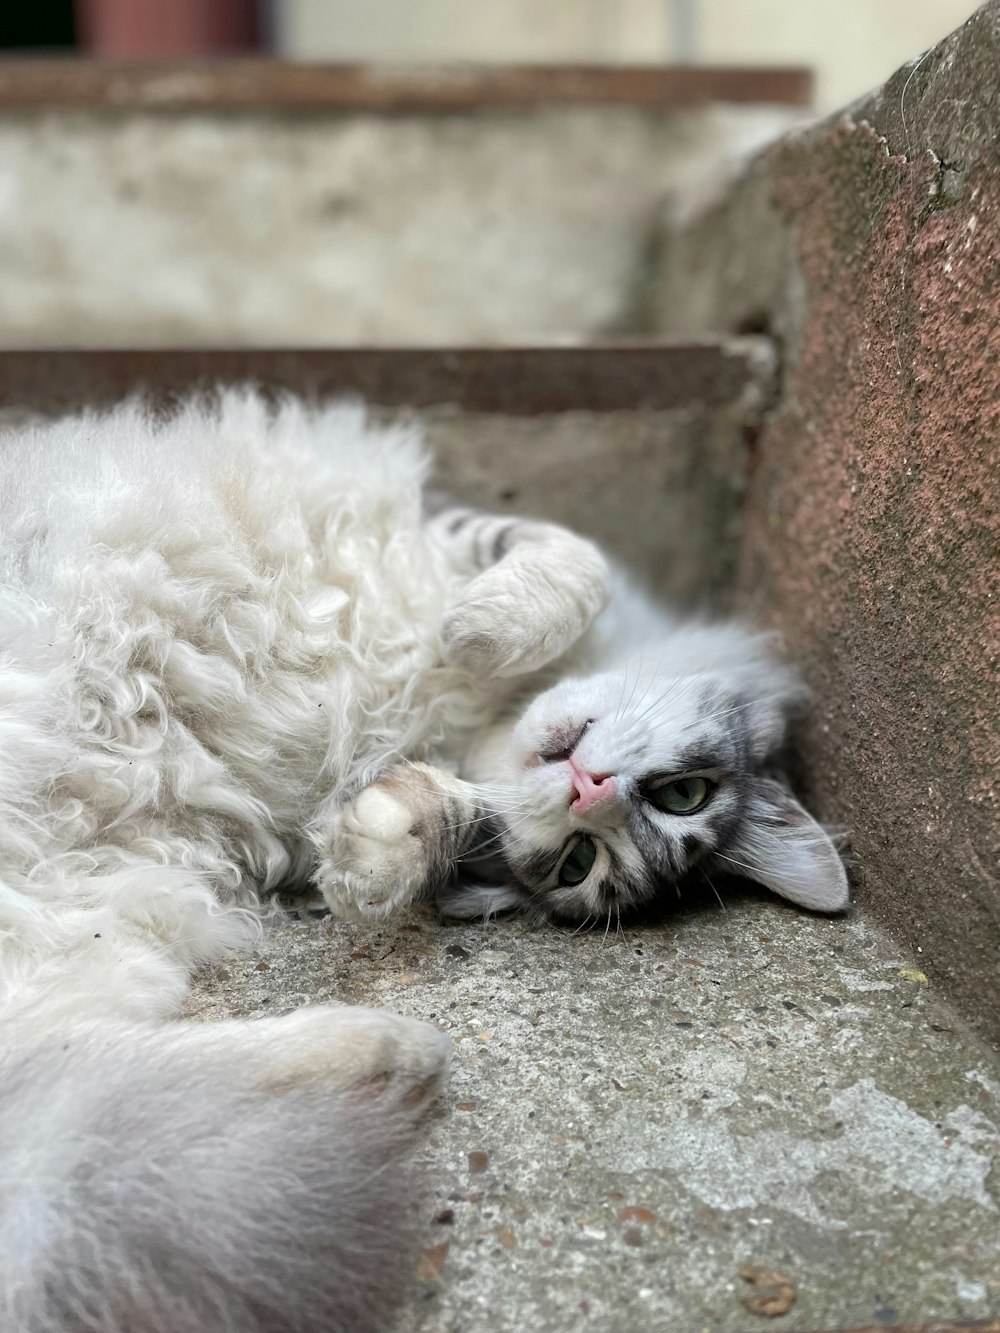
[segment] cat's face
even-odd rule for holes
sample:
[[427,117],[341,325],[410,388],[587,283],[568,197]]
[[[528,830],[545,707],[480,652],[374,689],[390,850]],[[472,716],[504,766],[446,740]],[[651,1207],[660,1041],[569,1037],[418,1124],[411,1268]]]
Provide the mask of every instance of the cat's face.
[[755,879],[795,902],[821,910],[841,910],[849,895],[843,865],[829,838],[782,786],[761,771],[783,734],[785,706],[795,686],[779,668],[769,675],[739,670],[676,676],[635,665],[617,672],[563,681],[534,700],[514,729],[502,777],[511,794],[502,839],[505,859],[522,892],[553,918],[576,921],[614,919],[656,899],[694,868],[723,870]]

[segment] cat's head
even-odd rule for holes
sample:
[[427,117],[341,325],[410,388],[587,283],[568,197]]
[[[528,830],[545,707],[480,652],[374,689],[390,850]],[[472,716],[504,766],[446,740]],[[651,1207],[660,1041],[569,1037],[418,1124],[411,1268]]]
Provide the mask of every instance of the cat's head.
[[499,776],[507,793],[501,836],[504,858],[521,896],[557,920],[602,920],[649,905],[697,868],[744,876],[803,906],[822,911],[842,911],[849,899],[843,862],[829,837],[775,777],[769,763],[783,738],[788,710],[803,694],[791,673],[768,658],[765,640],[728,627],[687,630],[659,656],[638,657],[615,672],[563,680],[533,700],[516,726]]

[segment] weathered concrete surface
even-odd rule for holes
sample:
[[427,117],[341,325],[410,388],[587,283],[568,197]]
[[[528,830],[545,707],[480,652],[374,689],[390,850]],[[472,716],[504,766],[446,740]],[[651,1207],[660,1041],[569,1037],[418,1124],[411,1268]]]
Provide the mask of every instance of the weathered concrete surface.
[[[785,128],[799,113],[787,107],[647,108],[521,105],[455,113],[353,114],[344,110],[161,112],[110,107],[94,110],[5,110],[0,126],[0,346],[235,346],[518,341],[548,335],[594,336],[631,327],[656,212],[668,191],[682,189]],[[183,72],[173,82],[184,92]]]
[[469,412],[529,416],[568,411],[598,412],[745,407],[759,412],[763,397],[773,393],[776,365],[774,349],[767,338],[709,338],[682,340],[562,341],[502,346],[382,347],[156,350],[61,349],[0,351],[0,405],[51,413],[111,404],[137,392],[158,405],[168,405],[180,395],[231,385],[257,384],[269,392],[287,392],[317,400],[348,396],[385,408],[419,408],[447,405]]
[[308,915],[274,929],[256,952],[203,977],[188,1009],[195,1019],[273,1014],[307,1002],[338,1000],[377,1005],[435,1021],[456,1040],[455,1070],[428,1148],[434,1184],[427,1215],[426,1254],[400,1333],[517,1333],[592,1328],[612,1333],[734,1333],[763,1322],[744,1308],[740,1266],[759,1263],[791,1278],[797,1295],[792,1310],[767,1327],[800,1330],[986,1314],[1000,1310],[1000,1072],[995,1057],[961,1026],[923,974],[925,955],[903,954],[860,922],[807,917],[777,903],[735,891],[679,912],[658,929],[571,935],[512,923],[444,928],[427,912],[388,928],[360,928]]
[[[880,92],[824,126],[786,139],[759,158],[746,178],[700,222],[689,219],[676,241],[666,238],[659,304],[673,332],[695,328],[768,328],[784,340],[786,363],[780,403],[760,433],[748,495],[738,600],[783,628],[820,701],[805,736],[805,759],[819,813],[850,828],[863,906],[911,947],[922,946],[927,969],[994,1036],[1000,1035],[1000,824],[996,783],[1000,758],[1000,607],[997,594],[1000,513],[1000,4],[991,2],[941,47],[904,69]],[[696,256],[703,265],[685,307],[686,277]],[[740,259],[724,264],[738,236]]]
[[15,415],[23,410],[52,412],[112,402],[144,388],[156,402],[203,384],[247,381],[315,396],[362,395],[380,415],[404,413],[418,421],[436,458],[438,484],[458,497],[497,512],[535,514],[562,522],[600,541],[679,605],[718,605],[735,574],[740,534],[740,507],[746,479],[747,442],[774,390],[774,349],[760,338],[683,346],[572,348],[219,353],[204,354],[0,353],[0,413]]
[[426,412],[422,416],[437,459],[440,482],[463,499],[490,510],[554,518],[599,541],[604,549],[623,560],[679,608],[721,606],[732,583],[738,556],[747,451],[739,410],[706,412],[694,403],[673,413],[648,411],[595,414],[568,412],[554,416],[523,418]]

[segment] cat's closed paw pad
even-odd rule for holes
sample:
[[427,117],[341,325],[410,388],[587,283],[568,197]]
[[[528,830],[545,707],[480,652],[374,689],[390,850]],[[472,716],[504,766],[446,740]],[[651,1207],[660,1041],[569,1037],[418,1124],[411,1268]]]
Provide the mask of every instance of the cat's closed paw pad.
[[354,801],[341,810],[332,829],[328,851],[319,868],[317,883],[332,911],[341,918],[354,921],[381,920],[410,901],[420,892],[426,879],[426,857],[418,830],[414,826],[414,814],[389,776],[365,788]]
[[388,791],[384,783],[374,783],[362,791],[353,803],[346,807],[342,813],[341,832],[357,840],[367,840],[377,844],[382,848],[399,845],[409,836],[413,820],[409,807],[395,795]]

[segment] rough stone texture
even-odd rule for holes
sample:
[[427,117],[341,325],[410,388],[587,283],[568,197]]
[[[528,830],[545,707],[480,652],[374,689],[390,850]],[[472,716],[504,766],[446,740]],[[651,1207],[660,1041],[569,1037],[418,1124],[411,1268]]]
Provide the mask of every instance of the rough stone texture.
[[272,928],[257,951],[203,977],[188,1009],[194,1018],[272,1014],[308,1002],[335,1000],[377,1005],[434,1021],[453,1036],[457,1050],[444,1116],[433,1125],[429,1150],[435,1193],[427,1215],[426,1258],[400,1329],[430,1333],[552,1333],[570,1328],[735,1333],[758,1322],[743,1306],[742,1265],[759,1264],[790,1277],[797,1296],[790,1312],[768,1327],[801,1330],[987,1314],[1000,1308],[1000,1180],[1000,1071],[992,1054],[962,1027],[924,975],[926,955],[902,953],[860,922],[814,918],[721,884],[726,912],[712,899],[692,903],[653,929],[571,935],[511,922],[482,926],[442,927],[428,911],[386,928],[361,928],[308,914]]
[[[805,735],[804,753],[819,813],[851,830],[860,895],[867,911],[911,946],[923,945],[927,969],[995,1037],[1000,1009],[997,774],[1000,763],[1000,609],[997,598],[1000,514],[997,502],[1000,425],[1000,126],[1000,4],[990,3],[936,50],[903,70],[880,92],[818,128],[788,138],[767,152],[726,198],[663,242],[664,276],[657,303],[671,329],[769,328],[785,342],[786,362],[780,402],[758,438],[747,508],[738,600],[783,627],[821,703]],[[739,259],[694,277],[688,306],[684,273],[696,255],[708,269],[738,241]]]
[[657,209],[669,190],[685,188],[778,132],[799,114],[789,108],[729,107],[654,110],[621,106],[521,106],[452,114],[238,113],[7,109],[0,125],[0,346],[238,346],[517,341],[548,335],[594,335],[631,327]]

